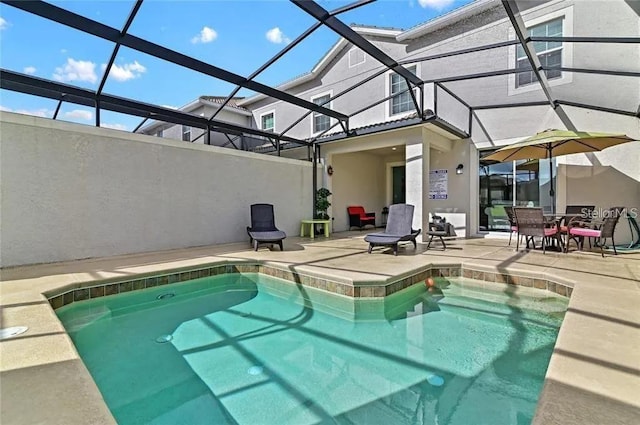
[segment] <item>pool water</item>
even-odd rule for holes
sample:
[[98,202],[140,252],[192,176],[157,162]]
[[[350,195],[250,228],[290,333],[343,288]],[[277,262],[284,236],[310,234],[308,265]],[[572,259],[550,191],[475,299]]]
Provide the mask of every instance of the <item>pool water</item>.
[[547,292],[461,279],[437,280],[439,288],[429,292],[420,284],[381,300],[352,300],[258,274],[234,274],[206,278],[72,304],[56,310],[119,424],[263,424],[267,425],[308,424],[530,424],[567,301]]

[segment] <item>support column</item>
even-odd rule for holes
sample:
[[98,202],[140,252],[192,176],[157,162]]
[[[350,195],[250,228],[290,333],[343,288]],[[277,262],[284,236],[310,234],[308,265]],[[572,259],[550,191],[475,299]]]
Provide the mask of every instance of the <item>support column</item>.
[[405,154],[406,166],[405,171],[406,203],[411,204],[415,206],[413,222],[413,228],[417,229],[419,228],[423,229],[423,241],[424,239],[424,232],[428,225],[428,183],[430,156],[430,144],[423,136],[422,139],[407,143],[405,150]]

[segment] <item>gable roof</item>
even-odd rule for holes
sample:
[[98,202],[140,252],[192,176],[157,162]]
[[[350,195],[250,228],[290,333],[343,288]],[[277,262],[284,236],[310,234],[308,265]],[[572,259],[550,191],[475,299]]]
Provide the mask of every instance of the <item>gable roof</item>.
[[[275,87],[282,91],[287,90],[314,79],[318,75],[324,71],[329,64],[349,43],[347,40],[341,37],[316,64],[309,72],[302,74]],[[397,36],[401,34],[403,30],[398,28],[373,26],[371,25],[351,24],[350,26],[354,31],[363,36],[370,36],[386,38],[390,39],[396,42]],[[262,93],[242,99],[236,103],[240,106],[245,106],[268,97]]]
[[[183,112],[189,113],[201,106],[211,106],[215,108],[219,108],[227,97],[225,96],[210,96],[204,95],[177,109]],[[237,104],[238,101],[244,99],[244,97],[234,97],[225,105],[224,109],[233,112],[248,116],[252,116],[251,112],[247,109]],[[177,124],[174,124],[159,120],[155,120],[138,130],[139,133],[146,133],[158,127],[171,127]]]

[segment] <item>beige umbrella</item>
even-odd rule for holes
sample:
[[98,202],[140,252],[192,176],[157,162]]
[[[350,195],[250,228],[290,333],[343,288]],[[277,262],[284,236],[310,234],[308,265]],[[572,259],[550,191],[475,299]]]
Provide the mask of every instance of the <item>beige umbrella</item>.
[[539,159],[532,159],[516,166],[517,171],[518,170],[527,171],[538,172],[539,170]]
[[[633,141],[633,139],[623,134],[617,134],[560,130],[551,129],[542,132],[518,142],[504,147],[481,159],[492,160],[503,162],[513,160],[532,159],[550,159],[562,155],[600,151],[611,146]],[[552,201],[552,210],[555,214],[555,204],[554,181],[552,167],[552,161],[549,161],[550,165],[551,186],[550,193]]]

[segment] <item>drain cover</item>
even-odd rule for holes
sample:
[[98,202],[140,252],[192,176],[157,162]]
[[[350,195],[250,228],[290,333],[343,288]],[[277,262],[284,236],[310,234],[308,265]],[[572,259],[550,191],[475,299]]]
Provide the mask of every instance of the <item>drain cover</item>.
[[29,327],[25,326],[15,326],[17,327],[12,327],[8,328],[0,329],[0,340],[10,338],[21,334],[27,331]]
[[167,293],[159,295],[156,298],[159,300],[168,299],[173,297],[176,295],[173,293]]

